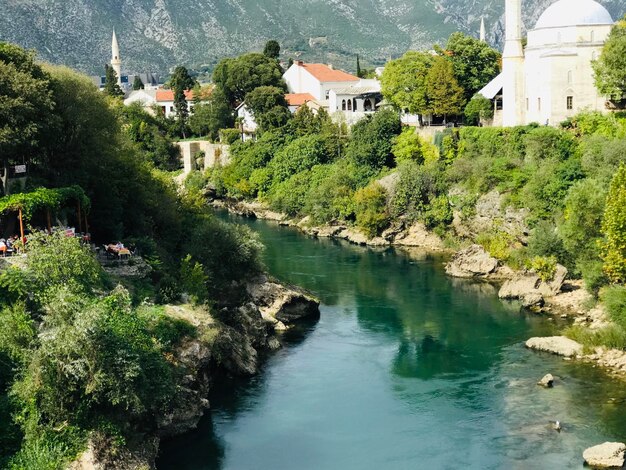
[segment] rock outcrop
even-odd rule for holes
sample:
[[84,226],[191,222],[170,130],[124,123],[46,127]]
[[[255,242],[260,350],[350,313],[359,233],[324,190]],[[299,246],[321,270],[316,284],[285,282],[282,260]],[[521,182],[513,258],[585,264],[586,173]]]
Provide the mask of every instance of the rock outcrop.
[[583,352],[583,346],[577,342],[563,336],[554,336],[552,337],[534,337],[527,340],[525,344],[528,348],[540,351],[547,352],[569,358],[581,355]]
[[272,325],[276,325],[280,322],[286,325],[296,322],[305,318],[319,317],[319,302],[299,288],[292,286],[287,286],[278,283],[272,280],[265,275],[261,275],[247,283],[246,289],[252,301],[259,309],[263,318]]
[[440,251],[445,249],[444,243],[439,236],[427,230],[426,226],[420,222],[412,224],[406,231],[401,232],[393,238],[393,242],[395,245],[411,247],[419,247],[435,251]]
[[594,468],[622,468],[625,461],[624,454],[625,456],[626,446],[624,443],[612,442],[605,442],[605,443],[588,448],[583,453],[583,458],[588,465]]
[[450,262],[446,263],[446,272],[449,276],[464,278],[486,278],[496,273],[499,266],[498,260],[488,254],[482,246],[475,244],[458,252],[454,255]]
[[552,279],[548,281],[544,281],[536,274],[532,272],[522,273],[507,281],[503,284],[499,292],[498,296],[503,299],[520,299],[525,307],[540,306],[544,304],[544,298],[548,297],[552,297],[559,293],[567,275],[567,269],[558,264]]

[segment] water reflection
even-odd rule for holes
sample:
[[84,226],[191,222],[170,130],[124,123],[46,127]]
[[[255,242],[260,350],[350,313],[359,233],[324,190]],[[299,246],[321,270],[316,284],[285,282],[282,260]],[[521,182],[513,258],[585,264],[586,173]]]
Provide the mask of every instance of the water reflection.
[[[323,300],[322,317],[317,325],[290,333],[286,348],[269,358],[263,373],[247,381],[220,380],[212,392],[212,414],[202,421],[200,430],[164,445],[158,469],[254,469],[473,468],[580,468],[580,454],[586,446],[607,440],[626,439],[624,400],[626,391],[621,383],[610,379],[597,369],[526,351],[521,344],[528,336],[551,334],[555,325],[536,315],[521,313],[518,304],[499,302],[493,285],[449,279],[443,272],[443,258],[423,253],[397,253],[393,250],[375,251],[329,240],[309,240],[294,231],[255,221],[252,225],[267,246],[265,257],[269,271],[280,279],[308,288]],[[535,384],[547,371],[561,378],[554,389],[545,390]],[[555,418],[563,422],[563,432],[557,434],[549,425]]]

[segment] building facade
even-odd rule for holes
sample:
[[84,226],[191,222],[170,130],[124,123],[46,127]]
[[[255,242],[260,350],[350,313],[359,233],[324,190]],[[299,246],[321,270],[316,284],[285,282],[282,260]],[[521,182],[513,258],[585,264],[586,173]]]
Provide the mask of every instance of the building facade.
[[506,0],[505,26],[506,38],[502,61],[502,72],[478,93],[494,101],[494,125],[512,126],[533,123],[556,125],[583,110],[606,112],[606,98],[600,94],[595,86],[592,62],[598,58],[614,23],[608,11],[594,0],[559,0],[546,9],[539,18],[534,28],[528,31],[526,48],[522,47],[521,0]]

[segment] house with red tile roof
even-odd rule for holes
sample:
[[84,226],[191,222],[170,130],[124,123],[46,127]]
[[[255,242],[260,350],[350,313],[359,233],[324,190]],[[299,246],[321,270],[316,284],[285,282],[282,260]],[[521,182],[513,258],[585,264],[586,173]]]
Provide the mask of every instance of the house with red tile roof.
[[283,78],[287,85],[290,94],[298,94],[307,93],[313,96],[316,100],[321,101],[328,100],[330,90],[334,88],[341,88],[360,82],[359,78],[346,72],[336,69],[330,65],[316,63],[312,64],[297,61],[284,73]]
[[[169,89],[160,88],[158,89],[136,90],[131,92],[128,97],[124,100],[124,105],[129,105],[135,102],[140,102],[146,110],[151,111],[154,105],[160,108],[166,117],[171,117],[175,114],[174,103],[174,95],[173,90]],[[184,91],[190,112],[193,107],[194,94],[193,90]],[[206,98],[210,95],[210,90],[202,95]]]
[[315,98],[309,93],[289,93],[284,95],[287,102],[290,112],[294,113],[302,106],[306,104],[311,102],[315,102]]

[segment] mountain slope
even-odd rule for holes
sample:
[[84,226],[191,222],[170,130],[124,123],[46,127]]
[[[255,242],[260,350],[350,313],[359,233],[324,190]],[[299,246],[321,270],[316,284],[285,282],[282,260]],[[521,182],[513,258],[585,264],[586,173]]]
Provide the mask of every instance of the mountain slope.
[[[120,43],[124,70],[134,72],[150,70],[163,71],[179,63],[191,66],[214,63],[222,57],[261,48],[266,40],[274,38],[280,40],[286,57],[301,55],[304,59],[330,62],[347,67],[353,67],[354,55],[359,53],[365,63],[378,64],[411,48],[423,48],[444,40],[452,32],[458,30],[477,35],[481,16],[485,17],[489,40],[494,44],[500,44],[504,0],[300,0],[296,2],[292,0],[0,0],[0,39],[37,49],[43,59],[56,63],[63,63],[89,73],[99,73],[110,58],[110,39],[112,28],[116,29]],[[524,3],[526,24],[531,26],[551,0],[531,0]],[[615,18],[626,12],[626,0],[601,0]]]

